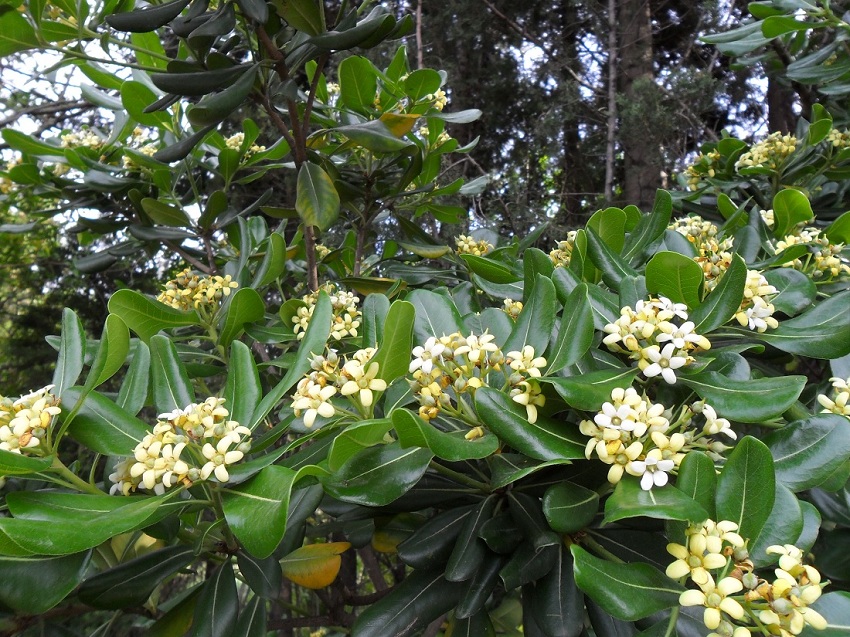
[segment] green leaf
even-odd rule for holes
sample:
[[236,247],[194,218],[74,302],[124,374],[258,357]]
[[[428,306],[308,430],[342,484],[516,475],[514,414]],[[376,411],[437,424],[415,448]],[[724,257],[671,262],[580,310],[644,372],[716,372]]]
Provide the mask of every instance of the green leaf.
[[850,633],[850,593],[843,591],[833,591],[822,596],[812,604],[813,608],[827,620],[827,627],[823,630],[814,630],[808,627],[801,634],[805,637],[847,637]]
[[673,485],[643,490],[638,479],[632,476],[624,476],[606,502],[604,524],[608,524],[619,520],[641,516],[667,520],[684,520],[699,523],[709,517],[707,511],[698,503]]
[[488,496],[479,504],[465,520],[445,568],[445,576],[447,580],[453,582],[466,581],[473,576],[487,556],[488,551],[485,543],[479,537],[481,529],[486,522],[493,516],[497,499],[493,496]]
[[246,324],[252,323],[262,320],[265,315],[265,307],[262,298],[256,290],[247,287],[236,290],[227,308],[227,313],[222,326],[219,339],[219,344],[224,347],[228,347],[244,330]]
[[791,16],[779,15],[765,17],[761,25],[761,30],[764,37],[771,39],[790,33],[798,31],[804,31],[821,25],[820,24],[808,22],[800,21]]
[[740,308],[747,277],[747,265],[739,255],[735,254],[729,267],[723,275],[718,284],[690,314],[689,319],[695,323],[694,331],[699,334],[707,334],[728,322]]
[[474,509],[470,506],[452,508],[437,515],[424,524],[398,546],[398,556],[406,564],[415,568],[426,568],[433,565],[445,563],[451,554],[456,540],[468,516],[472,514]]
[[152,386],[154,403],[159,413],[171,412],[176,409],[182,409],[195,402],[195,396],[186,370],[179,358],[175,345],[171,340],[164,336],[157,335],[151,338],[150,344],[152,359]]
[[409,74],[404,81],[404,89],[406,94],[414,100],[418,100],[429,94],[435,93],[440,87],[442,80],[438,72],[432,69],[418,69]]
[[399,151],[414,145],[409,140],[396,136],[390,128],[382,120],[372,120],[367,122],[337,127],[335,131],[344,135],[356,144],[376,153],[390,153]]
[[430,291],[417,289],[409,294],[405,299],[413,304],[416,310],[416,317],[414,325],[414,333],[417,343],[423,344],[428,338],[433,336],[438,338],[456,332],[464,333],[464,325],[459,312],[451,300],[444,296]]
[[129,330],[121,318],[111,313],[106,318],[99,347],[93,362],[85,384],[86,389],[94,389],[110,378],[123,366],[130,349],[130,341]]
[[141,204],[145,212],[155,223],[172,227],[191,227],[191,221],[182,209],[166,204],[152,198],[145,198],[141,200]]
[[266,247],[266,252],[262,262],[255,272],[254,279],[251,285],[252,288],[261,288],[275,281],[284,273],[286,266],[287,251],[285,239],[278,232],[273,232],[269,237]]
[[258,370],[249,347],[238,341],[234,341],[231,345],[230,357],[226,382],[222,396],[225,400],[224,406],[230,413],[229,418],[241,424],[249,424],[262,395],[262,390]]
[[390,383],[397,378],[403,377],[407,373],[411,355],[413,331],[416,312],[414,305],[409,302],[397,300],[392,303],[386,316],[384,329],[379,348],[372,360],[379,364],[378,378],[383,379]]
[[[233,634],[242,637],[264,637],[268,634],[267,627],[267,614],[266,601],[258,596],[254,596],[240,612],[237,625]],[[242,5],[249,0],[241,0]],[[264,2],[261,6],[265,7]]]
[[756,423],[768,420],[783,413],[796,401],[805,386],[806,376],[791,376],[751,379],[742,384],[718,372],[704,371],[689,376],[679,375],[679,380],[712,406],[723,417],[741,422]]
[[119,31],[143,33],[153,31],[165,25],[177,17],[188,4],[190,0],[174,0],[174,1],[159,5],[152,5],[132,11],[107,15],[106,22],[113,28]]
[[0,58],[6,57],[14,53],[40,47],[40,42],[33,28],[19,12],[11,5],[5,5],[0,12]]
[[[482,617],[486,620],[490,618],[484,606],[498,583],[500,572],[505,564],[505,559],[490,555],[480,566],[469,581],[469,587],[455,609],[454,615],[455,620],[465,621],[471,618]],[[459,633],[471,637],[482,637],[487,634],[495,636],[491,626],[487,633],[487,627],[479,624],[476,631],[465,632]],[[457,635],[458,626],[453,632],[451,627],[445,636]],[[472,630],[476,625],[471,622],[465,625]]]
[[336,472],[331,476],[322,480],[326,491],[335,498],[348,502],[369,506],[384,506],[399,498],[417,483],[424,474],[433,456],[431,450],[419,448],[402,448],[398,443],[366,448],[352,457]]
[[200,324],[197,312],[183,312],[154,301],[133,290],[123,289],[115,292],[109,300],[108,307],[110,312],[119,316],[131,330],[135,332],[144,342],[149,344],[151,337],[162,330],[183,326]]
[[323,4],[315,0],[276,0],[274,3],[280,16],[294,28],[313,36],[318,35],[325,30],[325,22]]
[[836,414],[823,413],[790,423],[781,429],[770,432],[763,440],[770,450],[773,457],[777,481],[785,485],[795,493],[818,486],[831,476],[850,456],[850,429],[845,418]]
[[604,282],[614,290],[619,290],[622,281],[627,278],[634,278],[639,274],[633,268],[596,234],[596,230],[588,229],[587,233],[588,255],[593,263],[601,272]]
[[84,365],[86,348],[86,336],[80,320],[72,309],[65,308],[63,312],[61,337],[59,354],[52,382],[54,386],[53,393],[61,398],[67,389],[73,385],[79,377]]
[[187,116],[191,124],[196,128],[217,124],[229,116],[247,101],[249,100],[257,78],[259,66],[255,65],[248,69],[234,82],[219,92],[214,94],[207,95],[188,111]]
[[336,471],[350,458],[363,449],[385,443],[385,436],[393,427],[392,421],[388,418],[374,419],[357,422],[347,426],[342,432],[333,439],[327,458],[329,471]]
[[794,227],[798,223],[811,220],[814,216],[808,197],[800,191],[788,188],[779,192],[774,196],[772,204],[775,218],[774,237],[782,240]]
[[339,214],[340,199],[332,180],[320,165],[306,162],[301,165],[298,176],[297,185],[296,210],[306,225],[318,227],[324,231],[331,226]]
[[704,283],[704,275],[701,267],[691,258],[675,252],[662,251],[657,253],[651,258],[646,267],[646,282],[649,292],[662,295],[675,302],[684,303],[690,308],[696,308],[700,303],[701,296]]
[[807,136],[807,142],[810,146],[814,146],[824,140],[832,129],[833,123],[832,115],[820,104],[812,104],[812,114]]
[[[518,547],[500,572],[503,586],[507,590],[511,590],[532,582],[538,581],[551,571],[557,559],[558,549],[555,545],[546,546],[538,550],[529,542],[523,542]],[[530,616],[530,610],[525,614]]]
[[509,267],[493,259],[464,253],[461,257],[471,271],[488,281],[499,284],[507,284],[519,281],[523,278]]
[[485,387],[476,391],[475,402],[477,412],[488,428],[502,440],[521,453],[538,460],[583,459],[586,438],[578,432],[575,426],[541,417],[533,424],[528,422],[524,409],[501,392]]
[[850,291],[844,291],[832,296],[808,311],[793,318],[781,322],[777,329],[762,333],[746,332],[753,337],[788,353],[820,359],[835,359],[850,353],[850,340],[846,336],[850,330],[850,313],[846,310],[850,302]]
[[772,455],[765,444],[750,436],[745,436],[736,446],[730,454],[718,479],[716,498],[717,519],[734,521],[739,527],[739,534],[745,539],[758,537],[773,508],[775,493],[775,479]]
[[647,246],[663,235],[669,224],[672,213],[672,198],[669,193],[663,190],[658,190],[656,196],[652,212],[642,216],[637,224],[627,237],[622,255],[624,259],[630,260],[640,255]]
[[621,369],[608,369],[565,378],[553,377],[549,378],[545,377],[538,379],[542,382],[552,385],[565,402],[573,408],[585,411],[598,411],[603,403],[610,400],[612,390],[616,388],[629,388],[639,370],[630,368]]
[[267,599],[276,599],[280,593],[283,578],[278,559],[273,555],[267,558],[260,560],[242,550],[237,553],[237,565],[246,582],[257,596]]
[[268,557],[277,547],[285,534],[288,509],[292,490],[297,481],[307,475],[316,475],[325,473],[316,467],[308,466],[296,471],[279,465],[272,465],[266,467],[251,479],[235,487],[224,490],[222,501],[224,512],[228,525],[242,545],[252,555],[261,559]]
[[678,598],[685,588],[648,564],[642,563],[618,564],[595,557],[574,543],[570,548],[574,558],[574,572],[577,585],[609,614],[622,621],[633,621],[672,607],[678,606]]
[[233,632],[236,626],[239,601],[235,578],[231,562],[224,562],[204,583],[202,590],[195,607],[194,620],[192,626],[192,637],[229,637]]
[[590,524],[595,517],[598,510],[599,498],[597,493],[572,482],[564,481],[547,488],[542,500],[543,512],[551,528],[560,533],[576,533]]
[[73,591],[82,580],[88,568],[90,560],[90,552],[84,551],[79,553],[57,557],[0,557],[0,569],[3,573],[0,583],[0,602],[5,607],[25,615],[37,615],[45,612],[54,607]]
[[[149,431],[148,426],[96,391],[86,392],[82,405],[68,428],[69,435],[76,440],[94,451],[105,455],[124,456],[131,455],[134,448]],[[67,389],[62,403],[69,411],[74,409],[84,390],[78,386]]]
[[678,470],[675,486],[687,496],[693,499],[706,511],[708,518],[715,519],[715,497],[717,476],[713,461],[704,453],[697,451],[691,451],[685,455]]
[[557,342],[554,349],[549,355],[549,366],[545,373],[547,376],[555,373],[566,367],[575,363],[589,350],[593,340],[594,332],[593,317],[587,284],[581,283],[572,291],[564,302],[563,312],[558,334]]
[[850,211],[847,211],[837,218],[825,231],[825,233],[831,243],[836,244],[841,243],[850,244]]
[[162,91],[176,95],[201,97],[229,85],[245,72],[249,65],[239,65],[210,70],[185,72],[151,73],[149,76],[154,85]]
[[117,397],[116,404],[131,415],[137,415],[147,401],[150,364],[150,349],[144,342],[138,341]]
[[359,637],[386,637],[390,635],[409,635],[426,626],[452,608],[465,588],[465,584],[446,581],[441,571],[414,570],[387,595],[374,604],[366,608],[358,617],[351,631]]
[[537,276],[530,300],[523,308],[517,320],[511,335],[502,347],[504,352],[515,351],[521,351],[524,346],[529,345],[533,347],[536,356],[542,355],[547,349],[555,319],[557,308],[555,289],[552,280],[542,275]]
[[406,409],[399,409],[392,412],[392,423],[397,433],[399,442],[403,448],[414,447],[421,447],[429,449],[435,456],[445,460],[454,461],[459,461],[484,458],[496,452],[499,446],[499,439],[490,433],[474,440],[465,440],[465,431],[444,432],[427,423]]
[[155,103],[158,98],[154,91],[147,85],[134,80],[127,80],[122,85],[120,93],[123,108],[139,125],[168,130],[172,128],[172,119],[170,113],[162,111],[147,112],[147,107]]
[[157,586],[178,571],[183,569],[196,559],[192,547],[179,545],[164,548],[141,556],[118,565],[88,578],[79,589],[78,594],[81,601],[95,608],[116,610],[129,607],[142,606]]
[[0,476],[21,475],[40,472],[50,467],[54,461],[54,456],[44,457],[32,457],[0,449]]
[[373,106],[377,89],[377,71],[372,63],[367,59],[361,56],[351,56],[341,61],[338,68],[338,74],[340,89],[340,98],[343,105],[352,110],[359,112],[368,112]]
[[792,491],[780,483],[776,483],[773,508],[759,534],[751,539],[747,547],[752,560],[757,568],[765,567],[776,563],[777,555],[768,555],[765,551],[769,546],[776,545],[795,544],[803,529],[803,515],[800,502],[795,496]]
[[560,637],[574,637],[582,634],[584,627],[584,597],[576,585],[572,555],[564,545],[559,550],[559,556],[553,567],[546,576],[534,584],[533,593],[531,597],[531,611],[537,625],[545,634]]
[[776,310],[789,316],[793,316],[813,305],[817,295],[817,289],[811,278],[802,272],[789,268],[777,268],[764,273],[765,279],[780,292],[771,298],[770,302]]
[[622,250],[625,242],[626,214],[622,209],[614,207],[599,210],[591,216],[586,225],[586,229],[593,229],[600,240],[616,254],[619,254]]

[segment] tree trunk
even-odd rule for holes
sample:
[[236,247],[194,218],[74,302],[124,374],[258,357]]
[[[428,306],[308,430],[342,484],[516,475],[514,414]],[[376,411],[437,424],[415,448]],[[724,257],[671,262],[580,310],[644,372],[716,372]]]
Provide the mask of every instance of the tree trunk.
[[[641,85],[647,86],[654,81],[651,11],[649,0],[618,0],[619,47],[619,93],[631,106],[639,100]],[[653,147],[651,131],[635,130],[621,131],[620,144],[624,157],[623,202],[647,209],[651,207],[655,197],[655,191],[661,184],[660,149]]]
[[793,110],[793,106],[795,94],[792,90],[781,84],[774,78],[769,78],[767,90],[768,126],[770,132],[776,132],[789,133],[794,131],[796,127],[796,116]]

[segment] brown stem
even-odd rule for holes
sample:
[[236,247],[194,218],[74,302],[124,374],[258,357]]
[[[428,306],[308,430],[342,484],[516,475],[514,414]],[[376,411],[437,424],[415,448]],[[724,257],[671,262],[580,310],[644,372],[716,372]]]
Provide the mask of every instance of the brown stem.
[[385,591],[388,587],[376,555],[372,547],[368,545],[358,550],[359,555],[363,564],[365,570],[377,591]]
[[166,240],[165,245],[178,254],[187,262],[196,267],[197,269],[206,274],[212,274],[213,269],[194,257],[181,247],[173,242]]
[[345,599],[346,604],[353,606],[367,606],[373,604],[381,599],[391,592],[394,588],[388,588],[388,589],[365,595],[355,595],[347,596]]
[[608,100],[605,171],[604,191],[606,202],[610,203],[613,198],[614,167],[617,117],[616,84],[617,80],[617,59],[618,55],[617,40],[616,4],[615,0],[608,0]]

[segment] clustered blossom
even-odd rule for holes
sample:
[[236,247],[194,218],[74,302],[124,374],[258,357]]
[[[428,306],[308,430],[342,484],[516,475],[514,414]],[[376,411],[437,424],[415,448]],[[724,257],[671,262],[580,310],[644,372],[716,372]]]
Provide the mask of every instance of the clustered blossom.
[[814,567],[802,564],[803,552],[794,545],[771,546],[766,549],[767,554],[779,555],[779,567],[774,570],[775,579],[771,582],[754,573],[744,539],[738,533],[738,526],[735,522],[707,520],[687,528],[685,545],[669,543],[666,550],[677,559],[667,567],[667,575],[674,579],[688,578],[699,588],[686,590],[679,597],[680,606],[704,606],[703,623],[712,631],[708,637],[752,637],[755,633],[791,637],[800,634],[807,625],[818,630],[826,628],[826,620],[809,606],[821,596],[821,575]]
[[712,150],[707,153],[700,153],[695,162],[686,168],[685,173],[689,190],[693,191],[697,190],[706,178],[713,178],[716,176],[721,157],[720,153],[716,150]]
[[[4,175],[0,175],[0,194],[11,194],[18,186],[8,177]],[[19,156],[10,160],[6,164],[3,172],[7,174],[18,165],[23,163],[23,158]]]
[[159,302],[179,310],[188,310],[206,308],[217,308],[222,299],[230,294],[233,289],[238,288],[238,283],[232,280],[230,275],[223,276],[200,276],[194,273],[190,268],[186,268],[165,284],[164,291],[156,298]]
[[458,255],[468,254],[477,256],[481,256],[485,255],[494,249],[494,246],[484,239],[477,240],[470,236],[464,235],[460,235],[454,239],[457,247],[456,251]]
[[[430,337],[425,343],[414,348],[409,369],[413,379],[409,381],[412,392],[420,404],[419,415],[428,422],[443,414],[454,416],[474,416],[469,402],[478,388],[489,386],[502,387],[508,391],[512,400],[526,408],[528,422],[535,423],[538,416],[537,409],[546,403],[537,379],[541,376],[540,370],[547,364],[545,359],[537,355],[533,347],[527,345],[518,351],[509,351],[506,356],[494,341],[495,337],[486,331],[479,335],[472,333],[466,336],[458,332],[440,337]],[[481,430],[475,427],[466,437],[472,439],[481,435]]]
[[614,353],[626,354],[635,361],[646,378],[660,377],[669,384],[676,384],[676,371],[695,360],[689,354],[699,349],[706,350],[711,346],[708,340],[694,331],[695,324],[688,320],[687,307],[683,304],[675,303],[662,296],[648,301],[639,300],[634,308],[628,307],[621,308],[620,316],[616,321],[605,326],[604,331],[607,335],[602,342]]
[[764,332],[769,328],[774,329],[778,326],[778,322],[773,316],[775,309],[770,300],[778,291],[774,286],[770,285],[760,271],[754,270],[748,270],[742,303],[734,318],[743,326],[760,333]]
[[728,237],[720,238],[718,226],[696,215],[691,215],[674,221],[668,227],[686,237],[695,247],[697,254],[693,259],[699,264],[703,271],[707,290],[713,290],[732,262],[732,239]]
[[426,95],[424,100],[433,102],[434,108],[442,112],[448,101],[446,94],[442,89],[438,89],[435,93]]
[[817,395],[817,400],[823,408],[822,412],[838,414],[850,418],[850,378],[831,377],[830,380],[833,390],[831,398],[823,394]]
[[[244,133],[239,132],[229,137],[225,140],[225,144],[228,149],[239,151],[244,142]],[[244,155],[246,158],[256,153],[262,152],[266,150],[265,146],[253,144],[245,151]]]
[[809,246],[809,252],[805,257],[793,260],[783,265],[799,270],[808,274],[816,281],[827,281],[847,277],[850,273],[850,263],[840,256],[845,247],[843,243],[835,244],[831,243],[828,237],[818,228],[802,225],[794,229],[791,234],[787,235],[775,244],[775,253],[779,253],[793,245],[805,245]]
[[716,460],[722,458],[721,453],[727,446],[710,437],[721,433],[732,439],[737,438],[728,420],[718,417],[714,409],[703,402],[697,402],[683,409],[678,419],[671,423],[672,414],[662,404],[654,403],[644,394],[639,394],[635,387],[612,389],[610,402],[605,402],[593,419],[581,421],[579,430],[588,437],[584,455],[589,459],[594,455],[604,463],[610,465],[607,478],[611,484],[617,484],[625,473],[640,478],[643,491],[665,486],[669,480],[669,474],[675,474],[687,453],[692,450],[704,451]]
[[446,143],[452,139],[450,135],[445,130],[439,133],[433,143],[429,143],[429,139],[431,134],[430,130],[426,124],[419,127],[418,132],[425,142],[429,144],[430,148],[434,149]]
[[846,129],[842,131],[834,128],[830,130],[830,131],[826,139],[834,148],[839,149],[850,147],[850,129]]
[[155,427],[136,446],[131,457],[118,462],[109,478],[113,483],[110,493],[128,495],[140,488],[162,495],[166,489],[181,483],[187,486],[214,477],[219,483],[226,483],[230,478],[228,467],[240,461],[251,448],[251,430],[235,421],[228,419],[229,413],[222,398],[210,397],[202,403],[193,403],[182,409],[159,415]]
[[519,316],[522,311],[523,307],[523,303],[520,301],[515,301],[511,299],[505,298],[503,303],[503,307],[501,308],[511,319],[515,321]]
[[304,426],[310,427],[314,426],[317,417],[331,418],[338,412],[330,399],[337,394],[347,397],[352,404],[362,413],[370,414],[375,401],[375,394],[385,391],[387,387],[386,381],[377,377],[380,370],[377,362],[372,361],[376,351],[373,347],[356,351],[348,360],[341,360],[335,349],[328,349],[324,355],[314,355],[311,359],[311,371],[298,383],[291,405],[296,417],[303,416]]
[[0,396],[0,449],[18,454],[35,452],[46,436],[54,417],[61,413],[59,397],[52,394],[53,385],[48,385],[38,390],[22,396],[16,400]]
[[556,248],[549,253],[550,259],[555,267],[565,267],[569,266],[570,261],[575,241],[578,232],[574,230],[568,232],[566,239],[558,242]]
[[789,134],[784,135],[780,132],[774,132],[762,141],[752,145],[749,151],[741,155],[736,164],[737,169],[754,167],[767,168],[773,170],[778,169],[789,155],[794,152],[799,142],[797,138]]
[[318,290],[302,297],[305,306],[300,307],[291,319],[294,326],[293,330],[298,340],[303,338],[313,314],[321,291],[325,292],[329,295],[333,311],[331,326],[331,337],[335,340],[340,340],[348,336],[357,337],[360,324],[361,313],[358,307],[360,298],[353,293],[339,288],[334,283],[327,283]]
[[62,148],[89,148],[95,150],[100,149],[104,144],[104,140],[90,129],[85,129],[78,132],[73,132],[62,134],[60,138]]

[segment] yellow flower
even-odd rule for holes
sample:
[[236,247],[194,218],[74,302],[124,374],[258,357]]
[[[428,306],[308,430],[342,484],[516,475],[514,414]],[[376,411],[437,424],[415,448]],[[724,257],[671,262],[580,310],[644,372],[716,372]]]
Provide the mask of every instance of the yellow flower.
[[744,615],[744,610],[740,603],[731,597],[735,593],[740,592],[743,588],[741,581],[732,577],[726,577],[716,584],[709,575],[707,582],[701,586],[701,590],[687,590],[680,595],[679,602],[681,606],[705,606],[703,620],[706,627],[713,630],[719,628],[722,618],[722,611],[734,619],[741,619]]
[[345,396],[357,394],[362,407],[369,407],[374,403],[373,391],[381,392],[386,390],[387,384],[385,380],[376,378],[379,368],[378,363],[372,363],[365,367],[358,361],[350,360],[343,366],[342,375],[348,379],[341,388],[340,393]]

